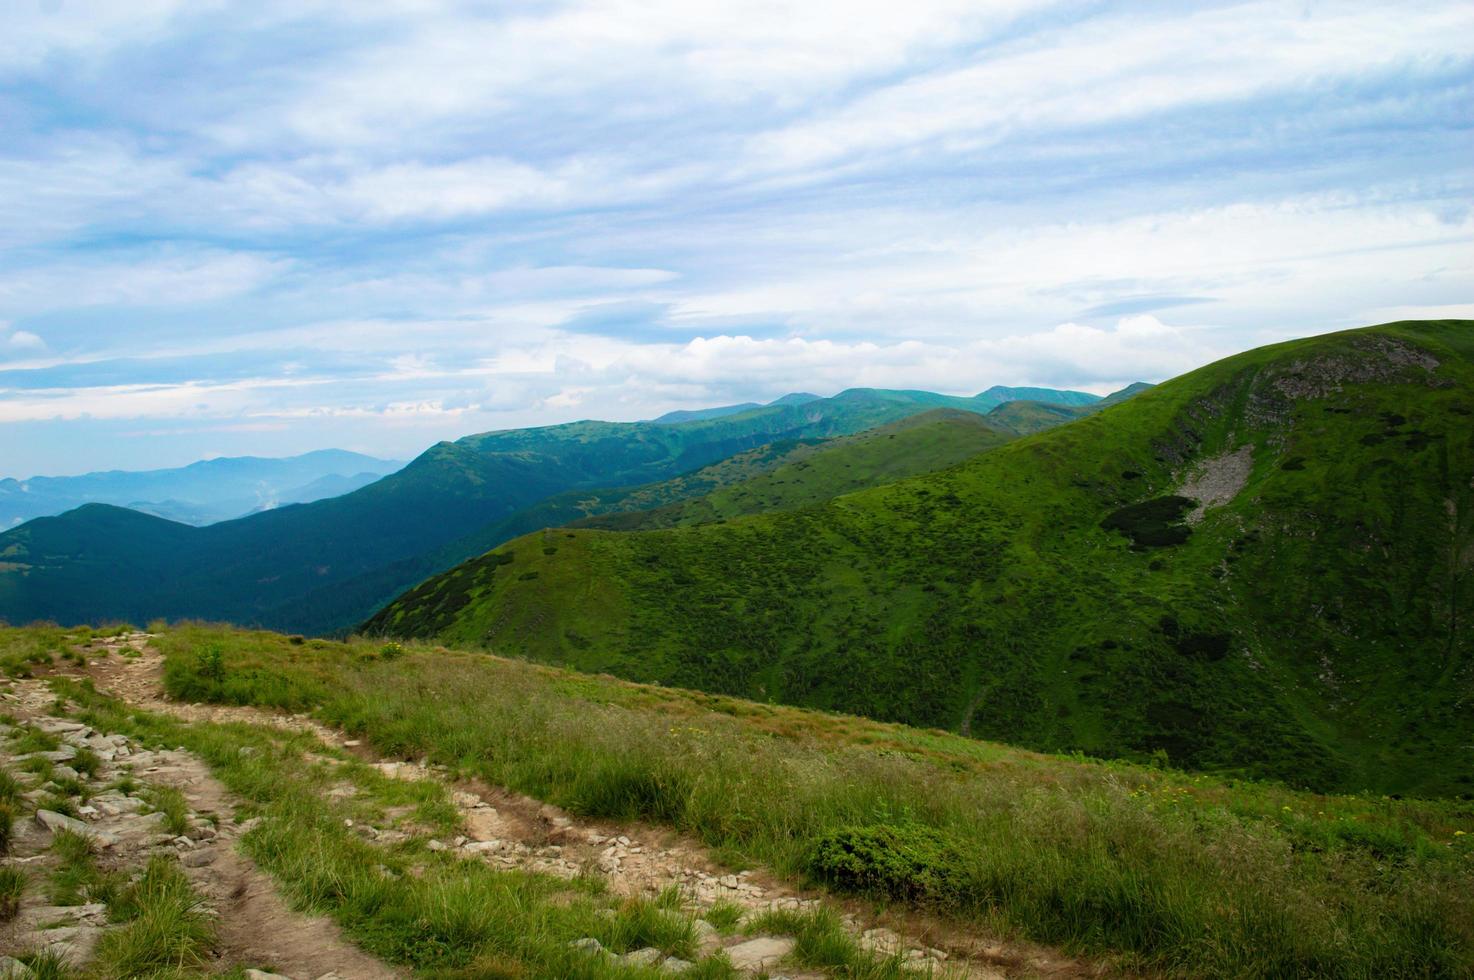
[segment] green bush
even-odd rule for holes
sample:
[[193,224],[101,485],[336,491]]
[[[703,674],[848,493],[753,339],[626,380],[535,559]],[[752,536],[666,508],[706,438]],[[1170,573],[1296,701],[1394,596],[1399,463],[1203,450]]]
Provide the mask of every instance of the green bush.
[[1170,495],[1151,499],[1123,507],[1109,514],[1100,524],[1103,529],[1118,532],[1130,538],[1135,549],[1171,546],[1185,542],[1190,534],[1190,529],[1179,523],[1185,513],[1195,505],[1191,499],[1175,495]]
[[225,678],[225,669],[223,659],[223,652],[218,645],[211,644],[203,647],[197,652],[198,670],[199,675],[205,679],[219,683],[223,682]]
[[956,871],[959,864],[958,855],[940,831],[918,824],[879,824],[841,829],[818,838],[809,867],[813,875],[839,889],[915,901],[955,901],[962,887]]

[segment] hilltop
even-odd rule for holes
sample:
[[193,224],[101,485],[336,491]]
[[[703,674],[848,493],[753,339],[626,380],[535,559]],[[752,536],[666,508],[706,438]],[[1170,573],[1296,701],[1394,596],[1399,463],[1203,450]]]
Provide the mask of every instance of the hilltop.
[[1443,795],[1474,792],[1474,662],[1467,625],[1474,531],[1474,323],[1437,321],[1391,324],[1266,347],[1209,365],[1064,426],[998,447],[957,466],[787,512],[643,532],[567,529],[529,534],[413,589],[365,625],[374,632],[428,637],[627,677],[950,729],[1048,750],[1167,760],[1176,765],[1269,776],[1302,786]]

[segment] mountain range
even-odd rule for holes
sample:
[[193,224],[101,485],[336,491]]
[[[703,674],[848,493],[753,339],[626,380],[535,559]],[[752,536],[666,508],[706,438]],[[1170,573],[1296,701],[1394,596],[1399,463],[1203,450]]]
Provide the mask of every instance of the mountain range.
[[0,528],[10,528],[37,517],[53,516],[92,502],[115,505],[186,524],[204,525],[292,503],[303,503],[351,492],[403,467],[403,461],[385,460],[343,450],[327,449],[285,458],[234,457],[205,460],[178,468],[143,471],[105,471],[74,476],[0,480]]
[[[1045,398],[1071,418],[1104,400],[1083,392],[995,387],[969,398],[918,391],[851,389],[828,399],[796,394],[757,408],[743,406],[637,423],[586,422],[479,434],[435,445],[399,471],[345,495],[196,528],[116,505],[88,504],[65,514],[31,521],[0,535],[0,617],[19,623],[42,618],[66,622],[202,618],[316,633],[349,629],[405,589],[528,530],[608,511],[629,491],[667,502],[704,493],[712,481],[730,481],[778,464],[794,443],[846,436],[935,410],[969,413],[985,419],[1025,398]],[[760,447],[769,447],[758,457],[707,477],[659,488],[646,486],[663,483]],[[591,497],[587,505],[562,496],[571,491]],[[1017,431],[999,424],[998,441]],[[1056,424],[1048,412],[1030,424]],[[924,456],[902,467],[908,466],[932,465]],[[957,461],[944,453],[936,465]]]
[[[841,472],[866,450],[865,439],[803,449],[753,481],[682,502],[626,497],[647,510],[583,518],[578,526],[534,531],[419,585],[363,624],[368,633],[427,638],[642,680],[945,728],[1047,750],[1141,758],[1283,780],[1306,788],[1449,795],[1474,793],[1474,477],[1474,322],[1403,322],[1281,344],[1233,356],[1048,430],[965,454],[956,463],[839,495],[811,494],[802,483],[817,468]],[[1000,411],[1030,425],[1060,411],[1016,404]],[[923,425],[884,438],[916,438]]]

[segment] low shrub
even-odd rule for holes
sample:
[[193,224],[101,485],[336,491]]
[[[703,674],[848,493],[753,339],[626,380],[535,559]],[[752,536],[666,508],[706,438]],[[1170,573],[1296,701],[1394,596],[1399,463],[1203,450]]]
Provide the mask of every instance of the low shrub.
[[913,901],[955,902],[959,896],[961,885],[956,873],[959,862],[955,850],[939,830],[919,824],[878,824],[843,828],[820,837],[815,843],[809,869],[815,877],[839,889]]

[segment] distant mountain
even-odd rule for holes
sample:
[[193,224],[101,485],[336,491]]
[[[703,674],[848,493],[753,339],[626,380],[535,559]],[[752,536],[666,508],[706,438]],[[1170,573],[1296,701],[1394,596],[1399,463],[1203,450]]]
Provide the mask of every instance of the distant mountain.
[[748,402],[739,404],[698,410],[679,410],[666,413],[653,420],[656,424],[670,424],[693,421],[715,419],[762,407],[758,402]]
[[1087,403],[1062,403],[1021,398],[1004,402],[988,412],[985,417],[989,425],[999,430],[1022,436],[1044,431],[1096,412],[1110,405],[1116,404],[1152,387],[1147,383],[1137,382],[1103,398]]
[[[0,618],[18,622],[44,618],[67,622],[194,617],[308,632],[327,632],[359,622],[403,589],[505,540],[496,536],[516,513],[566,490],[642,485],[673,478],[750,449],[776,442],[847,435],[943,406],[981,412],[996,406],[1001,393],[958,398],[930,393],[857,388],[829,399],[760,407],[717,418],[671,423],[588,422],[486,433],[436,445],[399,471],[345,496],[277,509],[180,533],[113,517],[123,531],[91,538],[74,524],[93,528],[101,518],[92,510],[39,519],[0,535]],[[1097,400],[1080,392],[1046,393],[1067,400]],[[139,568],[160,570],[157,576],[136,576]]]
[[379,612],[368,628],[670,684],[941,727],[1050,750],[1145,758],[1276,778],[1320,789],[1450,795],[1474,793],[1474,632],[1467,612],[1474,602],[1474,320],[1399,323],[1275,345],[1211,364],[1062,426],[975,455],[956,466],[803,508],[626,534],[568,527],[524,536],[422,584]]
[[188,524],[203,525],[290,503],[301,503],[349,492],[402,467],[403,463],[331,448],[288,458],[230,457],[203,461],[179,468],[142,471],[105,471],[70,477],[40,477],[0,480],[0,528],[8,528],[37,517],[56,515],[88,503],[114,504]]

